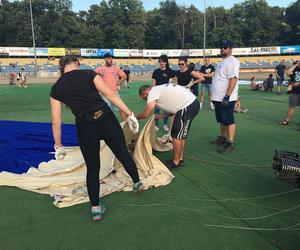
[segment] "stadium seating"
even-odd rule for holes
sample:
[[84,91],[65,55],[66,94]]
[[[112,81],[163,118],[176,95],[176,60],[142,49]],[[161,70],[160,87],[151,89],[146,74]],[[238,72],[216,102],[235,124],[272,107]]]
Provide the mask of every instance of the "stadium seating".
[[[269,68],[273,68],[284,58],[289,65],[295,60],[299,60],[299,56],[258,56],[256,57],[240,57],[238,58],[241,64],[241,69],[252,69]],[[11,72],[19,72],[22,66],[24,67],[26,73],[34,73],[34,58],[0,58],[0,68],[2,74],[7,74]],[[114,60],[116,64],[120,67],[125,67],[127,64],[132,72],[133,73],[141,73],[152,72],[158,65],[157,59],[147,58],[149,59],[119,59],[115,58]],[[44,72],[58,72],[58,59],[50,60],[46,58],[38,58],[38,70]],[[103,65],[103,59],[96,59],[84,58],[80,59],[82,69],[94,69],[99,66]],[[203,62],[203,58],[191,58],[190,61],[196,64],[196,68],[200,68]],[[170,66],[177,71],[178,67],[178,59],[170,59]],[[220,62],[221,58],[211,58],[211,62],[215,65]],[[9,65],[14,64],[14,67]]]

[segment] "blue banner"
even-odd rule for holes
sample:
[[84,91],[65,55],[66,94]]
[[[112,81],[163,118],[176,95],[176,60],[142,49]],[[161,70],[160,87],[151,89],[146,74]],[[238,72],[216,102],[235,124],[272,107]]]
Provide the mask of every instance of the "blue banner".
[[280,54],[300,54],[300,45],[296,46],[281,46],[280,49]]
[[114,55],[114,50],[112,49],[98,49],[97,51],[97,55],[98,57],[102,57],[107,53],[111,53],[109,54]]

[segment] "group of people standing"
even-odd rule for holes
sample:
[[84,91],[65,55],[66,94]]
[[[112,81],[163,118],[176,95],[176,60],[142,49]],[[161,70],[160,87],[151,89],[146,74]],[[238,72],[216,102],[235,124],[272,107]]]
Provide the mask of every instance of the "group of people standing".
[[[179,85],[190,89],[197,98],[199,95],[199,83],[201,83],[200,106],[200,111],[203,107],[204,97],[207,90],[210,103],[211,110],[214,110],[214,105],[211,99],[211,94],[212,79],[214,75],[215,71],[214,66],[210,64],[210,58],[204,58],[204,64],[198,72],[195,68],[195,63],[189,63],[187,57],[180,57],[178,61],[179,70],[177,71],[170,68],[168,58],[165,54],[159,57],[159,68],[154,71],[152,75],[152,86],[157,86],[169,83],[175,83]],[[165,131],[169,131],[168,122],[168,118],[164,118],[163,124],[163,128]],[[160,109],[156,106],[154,113],[159,115]],[[158,119],[155,123],[157,132],[159,129],[159,124]]]
[[[78,137],[79,146],[87,166],[87,187],[92,209],[92,220],[101,220],[106,209],[104,204],[99,201],[100,182],[99,178],[100,164],[100,140],[104,140],[116,157],[122,164],[133,182],[133,192],[140,192],[145,188],[139,177],[136,165],[127,149],[123,132],[117,119],[112,111],[119,111],[122,120],[127,121],[133,133],[137,133],[139,129],[139,120],[144,119],[155,112],[157,121],[163,117],[167,126],[167,117],[172,117],[170,129],[173,145],[173,158],[166,162],[166,166],[171,169],[177,169],[184,166],[184,153],[188,135],[192,122],[202,107],[203,97],[200,103],[194,93],[197,93],[197,84],[202,83],[202,93],[208,89],[211,102],[211,108],[215,110],[216,119],[220,126],[220,135],[212,143],[222,147],[220,152],[232,152],[234,148],[235,125],[234,114],[234,109],[238,96],[239,61],[232,55],[233,43],[226,40],[221,44],[220,48],[223,59],[215,70],[207,58],[201,72],[196,71],[193,65],[189,65],[186,57],[179,58],[178,63],[180,70],[176,72],[170,69],[167,56],[161,56],[159,60],[160,68],[153,72],[152,85],[144,85],[139,90],[139,96],[148,102],[145,109],[135,117],[133,113],[121,99],[119,93],[119,87],[126,79],[126,74],[113,64],[113,57],[110,53],[105,55],[105,65],[94,70],[80,70],[80,62],[75,56],[66,56],[60,59],[59,63],[61,76],[51,89],[50,98],[55,154],[56,159],[63,160],[66,156],[66,152],[62,143],[61,133],[62,115],[62,103],[66,104],[74,114]],[[165,110],[163,114],[159,115],[159,109]]]

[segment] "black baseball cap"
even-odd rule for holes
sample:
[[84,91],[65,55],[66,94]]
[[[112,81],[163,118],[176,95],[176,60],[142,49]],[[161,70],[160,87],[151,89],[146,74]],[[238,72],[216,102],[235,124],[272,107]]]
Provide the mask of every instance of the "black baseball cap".
[[104,58],[113,58],[114,57],[111,53],[107,52],[109,53],[105,53],[103,57]]
[[234,47],[234,43],[228,40],[225,40],[221,43],[220,48],[233,48]]

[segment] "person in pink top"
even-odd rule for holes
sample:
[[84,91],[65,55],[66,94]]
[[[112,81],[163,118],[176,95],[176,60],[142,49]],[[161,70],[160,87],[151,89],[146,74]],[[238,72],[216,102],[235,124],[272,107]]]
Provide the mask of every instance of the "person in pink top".
[[[113,91],[119,95],[119,87],[126,79],[126,75],[120,68],[113,64],[113,57],[114,56],[109,53],[104,54],[105,65],[100,67],[96,68],[96,73],[98,73],[102,79],[110,88]],[[121,111],[113,104],[107,99],[104,97],[102,97],[109,106],[113,111],[118,111],[120,114],[122,120],[125,121],[126,119],[126,114],[125,114]]]

